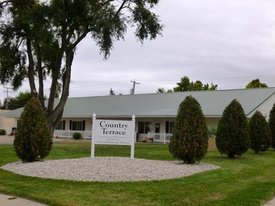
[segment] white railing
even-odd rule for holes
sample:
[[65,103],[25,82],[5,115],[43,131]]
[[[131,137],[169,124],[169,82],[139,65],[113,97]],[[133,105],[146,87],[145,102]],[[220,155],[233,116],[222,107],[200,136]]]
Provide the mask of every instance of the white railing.
[[160,143],[161,143],[165,144],[170,142],[170,137],[171,139],[172,134],[164,133],[149,133],[148,131],[147,138],[148,140],[153,142]]
[[64,138],[71,139],[73,138],[73,134],[75,133],[79,133],[81,134],[83,139],[91,139],[92,135],[92,131],[79,131],[63,130],[54,130],[54,138]]

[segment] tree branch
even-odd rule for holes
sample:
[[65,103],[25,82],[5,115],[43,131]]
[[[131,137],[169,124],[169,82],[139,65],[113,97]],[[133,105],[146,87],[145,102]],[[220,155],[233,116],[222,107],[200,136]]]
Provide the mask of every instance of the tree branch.
[[37,59],[37,68],[39,83],[39,92],[38,97],[40,102],[44,109],[45,109],[44,98],[44,87],[43,76],[42,59],[41,52],[41,48],[38,42],[36,42]]
[[27,53],[29,61],[28,71],[29,85],[30,83],[31,94],[36,95],[37,95],[36,87],[34,79],[35,72],[34,71],[34,61],[32,52],[31,43],[30,39],[28,38],[26,39]]

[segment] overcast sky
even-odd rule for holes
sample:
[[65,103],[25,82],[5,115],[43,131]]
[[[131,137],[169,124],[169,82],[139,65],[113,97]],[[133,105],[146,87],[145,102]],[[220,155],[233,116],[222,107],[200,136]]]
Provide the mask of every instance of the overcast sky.
[[[192,81],[200,80],[204,83],[213,83],[218,84],[218,89],[227,89],[244,88],[249,81],[258,78],[270,87],[275,87],[275,0],[161,0],[156,11],[165,27],[160,37],[152,41],[145,41],[142,46],[135,38],[130,29],[124,41],[116,42],[110,56],[107,60],[103,60],[103,56],[99,54],[99,50],[90,38],[85,39],[77,49],[73,67],[70,96],[89,96],[108,95],[111,87],[116,94],[129,94],[132,85],[130,81],[134,79],[141,84],[136,86],[136,93],[154,93],[160,87],[171,90],[182,77],[187,75]],[[5,96],[1,87],[0,98]],[[25,91],[28,86],[24,86],[20,91]],[[17,95],[16,91],[12,96]]]

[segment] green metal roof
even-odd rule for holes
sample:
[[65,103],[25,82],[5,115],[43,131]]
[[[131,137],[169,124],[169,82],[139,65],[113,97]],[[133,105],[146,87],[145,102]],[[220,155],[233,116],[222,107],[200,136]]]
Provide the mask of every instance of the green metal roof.
[[[242,105],[246,115],[250,115],[256,111],[264,102],[271,98],[271,96],[275,94],[275,88],[261,88],[259,89],[248,89],[228,90],[206,91],[178,92],[174,93],[156,94],[119,95],[111,96],[83,97],[73,97],[69,98],[65,107],[63,118],[91,118],[93,113],[96,113],[98,117],[131,117],[133,114],[137,117],[174,117],[176,116],[179,104],[186,98],[184,97],[191,95],[198,100],[201,105],[203,112],[206,117],[220,117],[222,114],[224,109],[232,100],[237,99]],[[22,109],[18,109],[5,114],[10,117],[19,117]]]

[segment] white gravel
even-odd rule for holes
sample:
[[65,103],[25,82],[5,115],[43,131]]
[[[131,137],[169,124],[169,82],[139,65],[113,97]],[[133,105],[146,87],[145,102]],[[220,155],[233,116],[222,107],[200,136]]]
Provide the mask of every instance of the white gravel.
[[89,158],[54,160],[39,162],[27,163],[17,162],[8,164],[1,167],[1,168],[21,175],[55,179],[61,179],[81,181],[117,182],[118,181],[141,181],[156,180],[177,178],[190,175],[201,172],[211,170],[218,169],[219,167],[212,165],[203,163],[192,165],[183,164],[179,161],[162,161],[139,159],[134,159],[118,157],[97,157],[93,159]]

